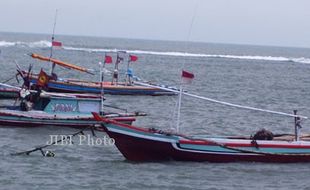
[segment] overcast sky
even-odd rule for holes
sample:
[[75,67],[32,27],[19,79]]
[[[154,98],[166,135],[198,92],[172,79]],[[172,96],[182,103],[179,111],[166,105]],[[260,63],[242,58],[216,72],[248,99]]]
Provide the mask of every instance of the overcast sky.
[[[305,47],[310,47],[310,0],[0,0],[0,31],[4,31],[38,33],[52,33],[55,11],[59,9],[56,30],[56,34],[98,36],[132,38],[146,39],[175,40],[187,41],[188,33],[193,15],[196,13],[189,40],[194,41],[224,43]],[[198,1],[198,6],[197,11],[194,10]]]

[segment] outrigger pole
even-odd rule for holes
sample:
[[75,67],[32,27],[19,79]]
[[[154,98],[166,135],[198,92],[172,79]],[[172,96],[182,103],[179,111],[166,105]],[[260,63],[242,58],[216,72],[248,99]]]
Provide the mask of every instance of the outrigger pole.
[[[232,107],[240,108],[241,109],[245,109],[249,110],[262,112],[274,114],[291,117],[297,118],[308,119],[308,117],[300,115],[298,115],[275,111],[263,109],[248,106],[244,106],[236,104],[226,102],[217,100],[210,98],[197,95],[185,92],[181,92],[183,93],[182,94],[192,97],[204,100],[215,103]],[[156,88],[168,91],[177,93],[181,93],[179,90],[175,90],[163,87],[153,85],[141,82],[134,81],[134,83],[144,86]]]

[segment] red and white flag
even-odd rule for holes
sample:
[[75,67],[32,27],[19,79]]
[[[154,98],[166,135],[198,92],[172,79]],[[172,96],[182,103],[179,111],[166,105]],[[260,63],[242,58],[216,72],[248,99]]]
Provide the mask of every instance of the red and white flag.
[[62,43],[58,41],[52,41],[52,46],[55,47],[62,47]]
[[107,55],[105,57],[104,63],[110,64],[111,62],[112,64],[112,57]]
[[182,83],[187,83],[187,84],[191,83],[194,78],[194,74],[187,71],[182,70]]
[[129,55],[130,60],[129,58],[129,60],[133,62],[138,60],[138,57],[134,55]]

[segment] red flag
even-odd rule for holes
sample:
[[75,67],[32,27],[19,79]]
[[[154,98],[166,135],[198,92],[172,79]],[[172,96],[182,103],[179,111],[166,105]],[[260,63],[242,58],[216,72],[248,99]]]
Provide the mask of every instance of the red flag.
[[106,54],[104,62],[108,64],[112,63],[112,57],[111,56],[107,56]]
[[138,57],[134,55],[129,55],[130,59],[130,61],[137,61],[138,59]]
[[47,85],[49,78],[49,77],[41,68],[41,70],[38,77],[37,81],[37,85],[43,87],[45,87]]
[[193,78],[194,78],[194,74],[186,71],[182,70],[182,81],[186,83],[191,83]]
[[52,41],[52,46],[57,47],[61,47],[62,45],[62,43],[58,41]]
[[182,77],[185,78],[193,79],[194,78],[194,74],[186,71],[182,70]]

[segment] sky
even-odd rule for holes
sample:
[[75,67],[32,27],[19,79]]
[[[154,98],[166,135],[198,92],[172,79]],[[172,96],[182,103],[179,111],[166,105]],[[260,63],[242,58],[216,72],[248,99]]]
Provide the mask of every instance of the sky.
[[310,47],[310,0],[86,0],[0,0],[0,31],[11,32],[42,33],[52,34],[56,8],[58,10],[56,34],[111,37],[141,39],[206,42],[217,43],[244,44],[296,47]]

